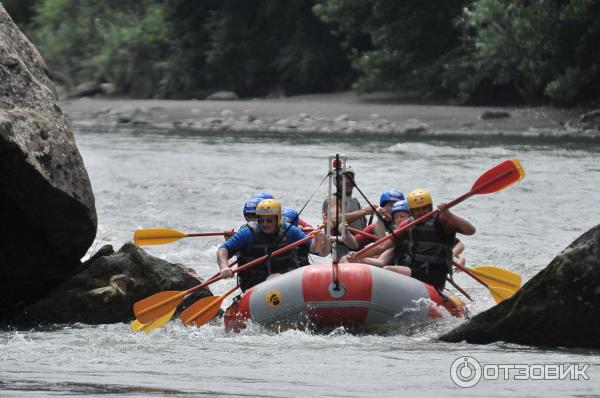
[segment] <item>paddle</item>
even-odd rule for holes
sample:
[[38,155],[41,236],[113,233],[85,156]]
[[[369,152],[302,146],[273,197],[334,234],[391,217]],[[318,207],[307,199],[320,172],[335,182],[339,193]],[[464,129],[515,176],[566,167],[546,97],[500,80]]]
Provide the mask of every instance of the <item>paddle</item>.
[[153,322],[143,324],[136,319],[131,323],[130,327],[133,332],[137,332],[141,331],[145,333],[149,333],[154,330],[162,326],[168,322],[172,317],[177,309],[174,309],[168,313],[164,316],[160,318]]
[[517,273],[495,266],[488,265],[486,266],[477,266],[473,268],[469,268],[469,270],[485,282],[492,285],[505,288],[511,290],[517,290],[521,287],[522,277]]
[[[510,186],[522,179],[526,175],[520,162],[516,159],[504,161],[487,171],[479,177],[473,185],[470,191],[447,203],[446,208],[447,210],[470,197],[477,194],[485,194],[497,192]],[[363,258],[366,254],[386,241],[406,230],[420,223],[425,221],[440,211],[435,209],[413,221],[397,228],[394,232],[378,240],[371,245],[364,248],[356,253],[357,258]]]
[[134,232],[134,244],[138,246],[151,245],[160,245],[174,242],[180,239],[188,237],[219,236],[225,236],[232,235],[235,231],[232,229],[228,231],[218,232],[188,233],[184,233],[174,229],[160,228],[155,228],[153,229],[139,229]]
[[206,297],[198,301],[183,311],[180,317],[184,325],[188,326],[193,324],[199,327],[209,322],[218,312],[224,299],[237,290],[239,286],[236,286],[221,296],[214,296]]
[[450,283],[462,294],[468,299],[473,302],[474,301],[468,293],[457,284],[455,283],[453,279],[448,276],[446,279],[449,283]]
[[509,289],[502,287],[490,285],[481,279],[467,268],[462,266],[454,261],[454,266],[466,273],[488,289],[496,303],[499,303],[508,298],[512,296],[516,292],[517,291],[513,289]]
[[[136,319],[143,323],[150,323],[164,316],[179,305],[185,297],[189,294],[199,290],[221,279],[220,273],[217,273],[210,279],[196,286],[184,291],[165,291],[157,293],[135,303],[133,308]],[[272,257],[276,256],[303,244],[309,241],[323,227],[321,226],[306,237],[274,251],[270,255]],[[265,261],[269,256],[269,253],[244,265],[233,270],[234,274],[261,263]]]
[[347,227],[349,231],[355,234],[356,235],[363,235],[368,238],[376,241],[377,240],[380,238],[375,235],[371,234],[361,230],[350,227]]

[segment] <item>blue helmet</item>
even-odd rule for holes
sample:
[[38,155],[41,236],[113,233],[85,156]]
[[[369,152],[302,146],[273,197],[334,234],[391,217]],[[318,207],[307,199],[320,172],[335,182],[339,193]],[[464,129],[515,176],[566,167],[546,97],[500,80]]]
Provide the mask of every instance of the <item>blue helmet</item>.
[[256,214],[256,206],[263,200],[259,198],[252,198],[245,203],[243,209],[243,215],[245,216],[248,214]]
[[397,190],[386,190],[381,194],[379,203],[382,208],[386,203],[391,201],[394,202],[400,201],[405,199],[404,194],[401,192]]
[[392,208],[391,212],[392,218],[396,212],[403,211],[408,213],[409,211],[409,207],[407,201],[403,200],[398,200],[400,201],[395,202]]
[[298,226],[298,221],[299,217],[298,213],[295,209],[287,207],[282,208],[282,218],[285,222]]
[[274,199],[274,197],[271,193],[267,192],[258,192],[253,195],[253,198],[268,199]]

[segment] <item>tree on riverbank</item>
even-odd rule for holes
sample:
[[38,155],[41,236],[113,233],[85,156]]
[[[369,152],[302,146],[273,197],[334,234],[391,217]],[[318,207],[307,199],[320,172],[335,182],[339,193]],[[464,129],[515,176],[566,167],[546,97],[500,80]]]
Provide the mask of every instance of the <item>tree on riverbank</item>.
[[596,50],[600,37],[600,2],[592,0],[453,0],[439,2],[380,0],[170,0],[11,0],[3,3],[42,52],[50,68],[78,82],[92,80],[113,82],[120,93],[136,97],[192,98],[204,96],[213,90],[230,89],[245,97],[262,96],[275,92],[293,94],[342,90],[351,86],[360,93],[378,90],[410,89],[427,99],[447,100],[459,103],[546,102],[566,106],[600,99],[600,53]]

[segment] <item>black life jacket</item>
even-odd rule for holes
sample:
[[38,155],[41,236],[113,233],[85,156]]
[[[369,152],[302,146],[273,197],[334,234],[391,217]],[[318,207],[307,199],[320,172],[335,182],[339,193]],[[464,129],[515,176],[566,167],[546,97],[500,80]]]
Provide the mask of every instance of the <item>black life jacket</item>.
[[[299,267],[300,263],[296,250],[294,249],[276,256],[270,256],[267,261],[249,268],[238,273],[238,282],[243,292],[253,286],[266,280],[269,275],[273,273],[284,273]],[[251,248],[242,250],[238,255],[238,264],[241,266],[251,261],[261,257],[285,246],[290,243],[284,234],[287,228],[286,224],[279,225],[276,232],[268,235],[262,232],[263,231],[254,224],[248,224],[252,230],[254,243]]]
[[409,241],[406,239],[401,239],[394,236],[394,253],[392,261],[392,265],[402,265],[406,266],[410,265],[412,261],[411,257],[409,253]]
[[455,232],[447,234],[443,229],[436,215],[428,220],[414,227],[408,231],[408,253],[411,267],[427,266],[430,269],[441,269],[448,273],[452,274],[452,263],[453,257],[452,250],[456,237]]

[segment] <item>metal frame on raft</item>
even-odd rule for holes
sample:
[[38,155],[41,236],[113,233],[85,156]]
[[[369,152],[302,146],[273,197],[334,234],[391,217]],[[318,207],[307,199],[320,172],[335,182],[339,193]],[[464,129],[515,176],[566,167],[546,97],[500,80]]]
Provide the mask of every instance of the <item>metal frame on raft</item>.
[[[334,155],[329,155],[328,159],[329,169],[328,177],[329,177],[327,216],[326,237],[330,243],[331,248],[333,281],[328,290],[330,295],[335,298],[340,298],[345,294],[346,290],[345,286],[339,282],[338,271],[338,247],[340,237],[343,241],[346,230],[346,186],[347,156],[339,153]],[[331,221],[330,214],[332,210],[333,186],[334,182],[336,188],[335,227]],[[340,187],[337,183],[340,176],[342,176],[341,193]],[[340,220],[340,209],[341,211],[341,223]],[[335,229],[336,234],[332,235]],[[337,205],[341,201],[341,206]]]

